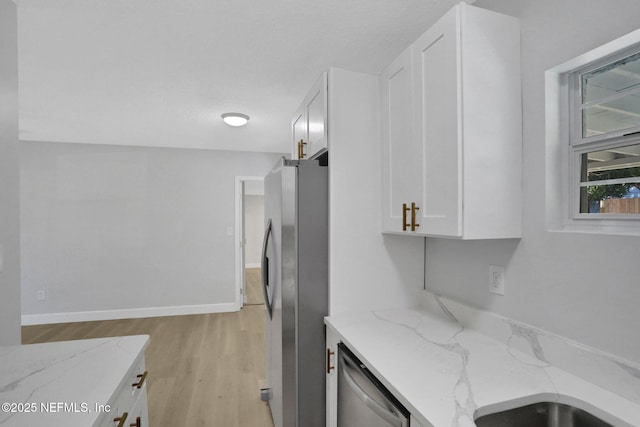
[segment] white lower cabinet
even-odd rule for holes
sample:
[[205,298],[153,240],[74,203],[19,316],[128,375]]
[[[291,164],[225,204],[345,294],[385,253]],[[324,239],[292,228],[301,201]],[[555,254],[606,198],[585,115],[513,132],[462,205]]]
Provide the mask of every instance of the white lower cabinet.
[[383,203],[383,232],[411,235],[472,239],[515,238],[521,235],[521,161],[522,154],[520,36],[518,19],[461,3],[442,17],[392,63],[381,75]]
[[28,410],[6,414],[0,413],[0,426],[54,427],[80,426],[85,427],[129,427],[148,426],[147,391],[144,353],[149,343],[149,335],[135,335],[116,337],[78,340],[0,347],[0,395],[5,402],[29,402]]
[[147,391],[146,383],[147,373],[145,369],[144,354],[141,354],[123,379],[119,387],[114,393],[109,403],[100,427],[149,427],[148,414]]
[[337,361],[339,339],[331,329],[327,328],[326,339],[327,354],[326,377],[326,427],[337,427],[337,404],[338,374]]
[[148,412],[148,405],[146,391],[146,385],[143,392],[140,395],[136,401],[129,414],[129,421],[127,421],[130,427],[149,427]]

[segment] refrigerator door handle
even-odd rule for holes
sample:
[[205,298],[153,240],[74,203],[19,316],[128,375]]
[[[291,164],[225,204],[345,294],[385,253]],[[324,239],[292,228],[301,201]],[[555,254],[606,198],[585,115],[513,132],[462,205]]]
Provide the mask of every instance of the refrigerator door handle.
[[267,225],[264,236],[263,242],[262,259],[261,268],[262,284],[266,309],[270,319],[272,318],[272,302],[270,299],[270,291],[269,276],[269,259],[267,256],[267,249],[270,236],[272,232],[272,222],[269,218]]
[[342,367],[343,365],[342,374],[346,383],[364,404],[375,413],[390,424],[391,426],[398,427],[402,427],[403,425],[402,418],[395,413],[390,411],[371,397],[358,385],[349,372],[349,369],[358,369],[351,366],[351,361],[345,356],[344,352],[339,352],[339,355],[342,360]]

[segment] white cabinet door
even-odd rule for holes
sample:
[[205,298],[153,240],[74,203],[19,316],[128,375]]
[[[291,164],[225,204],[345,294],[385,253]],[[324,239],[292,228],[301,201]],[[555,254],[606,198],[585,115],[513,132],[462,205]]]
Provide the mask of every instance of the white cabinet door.
[[308,93],[300,106],[297,110],[292,121],[292,134],[293,138],[292,155],[292,159],[302,159],[313,158],[317,155],[323,153],[327,148],[327,94],[328,90],[327,73],[323,72]]
[[402,206],[419,202],[422,191],[422,149],[417,138],[413,136],[413,71],[412,48],[408,47],[382,74],[381,79],[382,133],[382,153],[383,193],[382,197],[383,231],[390,232],[399,232],[403,230],[407,213]]
[[416,83],[415,87],[416,133],[422,152],[423,189],[419,202],[420,232],[429,235],[462,236],[462,166],[461,162],[462,154],[460,127],[460,89],[458,35],[458,8],[451,10],[413,44]]
[[326,427],[337,427],[337,368],[338,346],[339,340],[335,333],[329,328],[327,328],[326,333],[327,360],[326,389]]

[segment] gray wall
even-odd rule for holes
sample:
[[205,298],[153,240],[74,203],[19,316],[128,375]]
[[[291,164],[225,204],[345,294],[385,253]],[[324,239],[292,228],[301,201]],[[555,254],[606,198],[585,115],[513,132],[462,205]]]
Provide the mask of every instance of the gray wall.
[[[546,70],[638,28],[640,24],[640,1],[628,0],[587,1],[581,0],[479,0],[474,4],[520,17],[522,29],[524,162],[523,179],[524,200],[523,209],[523,238],[519,240],[468,242],[427,238],[426,263],[426,282],[429,290],[539,327],[636,362],[640,362],[640,341],[637,334],[640,329],[640,282],[638,275],[640,237],[583,234],[545,231],[545,123],[544,74]],[[488,293],[488,264],[506,265],[506,295],[502,298]]]
[[19,163],[18,140],[18,78],[16,5],[11,0],[0,0],[0,254],[2,265],[0,272],[0,345],[19,344],[21,340],[20,323],[20,270],[19,247]]
[[[261,176],[266,174],[280,156],[276,154],[54,143],[42,142],[21,142],[22,311],[23,315],[181,306],[228,304],[235,302],[234,236],[227,233],[234,225],[234,200],[235,176]],[[37,299],[39,290],[44,290],[45,300]]]

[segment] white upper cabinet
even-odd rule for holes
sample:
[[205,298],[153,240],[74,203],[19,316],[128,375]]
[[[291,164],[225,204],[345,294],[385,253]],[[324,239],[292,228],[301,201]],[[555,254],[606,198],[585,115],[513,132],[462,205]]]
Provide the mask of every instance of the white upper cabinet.
[[521,166],[522,144],[521,114],[520,32],[518,19],[461,3],[447,13],[394,61],[382,74],[383,216],[383,232],[413,235],[473,239],[513,238],[521,236]]
[[304,159],[313,158],[327,150],[327,94],[328,90],[327,75],[325,71],[315,83],[296,112],[292,121],[292,134],[293,138],[292,153],[292,159]]

